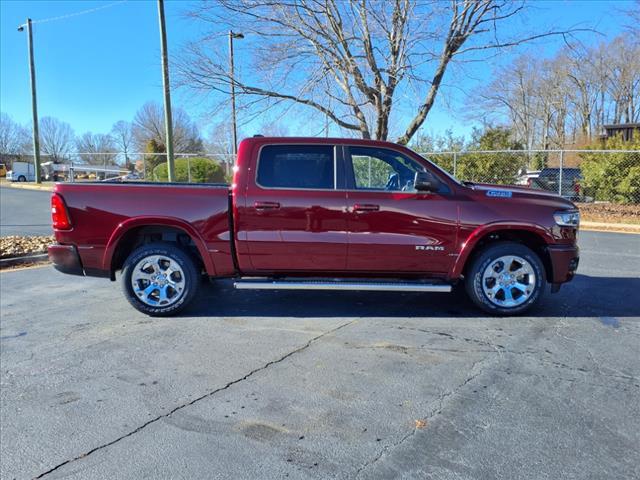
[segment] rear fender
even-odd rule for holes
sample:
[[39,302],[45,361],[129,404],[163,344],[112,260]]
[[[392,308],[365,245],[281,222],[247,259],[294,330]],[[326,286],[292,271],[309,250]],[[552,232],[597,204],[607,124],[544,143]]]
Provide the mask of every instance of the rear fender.
[[110,237],[103,256],[102,265],[104,270],[111,271],[112,259],[117,247],[125,234],[135,228],[157,226],[172,227],[184,231],[184,233],[190,236],[199,252],[208,275],[212,276],[216,275],[214,264],[209,254],[204,241],[197,230],[190,224],[180,219],[173,217],[136,217],[126,220],[118,225]]

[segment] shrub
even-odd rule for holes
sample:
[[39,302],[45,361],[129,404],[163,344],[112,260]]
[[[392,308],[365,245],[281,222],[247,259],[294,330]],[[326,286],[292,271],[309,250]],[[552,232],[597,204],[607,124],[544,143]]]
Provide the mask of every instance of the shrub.
[[512,185],[517,181],[520,171],[527,165],[527,158],[520,152],[489,152],[491,153],[470,151],[458,156],[457,173],[458,178],[469,181],[508,185]]
[[[190,159],[184,158],[179,158],[175,160],[175,171],[176,181],[181,182],[189,182],[189,166],[191,171],[191,183],[221,183],[226,181],[223,167],[219,163],[207,158],[195,157]],[[167,162],[157,165],[153,171],[153,175],[154,181],[168,181],[168,177]]]
[[640,203],[640,151],[640,138],[627,142],[623,141],[619,135],[608,139],[603,142],[598,142],[588,147],[589,150],[637,150],[633,152],[605,152],[583,153],[579,155],[582,159],[581,167],[583,178],[583,186],[589,194],[597,200],[610,201],[616,203]]
[[[522,153],[523,145],[513,139],[513,133],[509,128],[499,127],[488,127],[483,130],[475,130],[472,144],[466,153],[458,155],[457,170],[457,177],[463,180],[500,184],[514,184],[518,178],[520,170],[527,165],[529,159]],[[513,152],[492,152],[495,150],[513,150]]]

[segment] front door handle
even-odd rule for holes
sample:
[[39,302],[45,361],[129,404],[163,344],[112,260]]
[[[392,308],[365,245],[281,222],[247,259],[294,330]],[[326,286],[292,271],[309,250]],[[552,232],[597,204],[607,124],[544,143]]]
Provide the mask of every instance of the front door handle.
[[258,210],[277,209],[281,208],[280,207],[280,203],[278,202],[261,201],[257,201],[254,203],[254,207]]
[[353,207],[354,212],[370,212],[377,211],[381,210],[379,205],[371,204],[355,204]]

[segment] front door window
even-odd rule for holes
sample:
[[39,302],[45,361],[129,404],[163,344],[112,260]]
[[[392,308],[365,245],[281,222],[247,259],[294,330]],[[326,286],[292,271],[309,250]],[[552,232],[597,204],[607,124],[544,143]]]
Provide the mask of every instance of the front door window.
[[414,182],[416,171],[424,172],[425,168],[413,160],[397,152],[385,149],[365,147],[349,147],[353,167],[355,190],[415,192]]

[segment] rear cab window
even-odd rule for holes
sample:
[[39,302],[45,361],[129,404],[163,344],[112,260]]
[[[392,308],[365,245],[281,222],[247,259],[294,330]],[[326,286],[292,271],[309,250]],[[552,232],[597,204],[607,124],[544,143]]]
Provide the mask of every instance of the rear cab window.
[[256,182],[261,188],[278,189],[311,189],[332,190],[336,189],[336,167],[335,148],[331,145],[265,145],[260,152],[257,169]]

